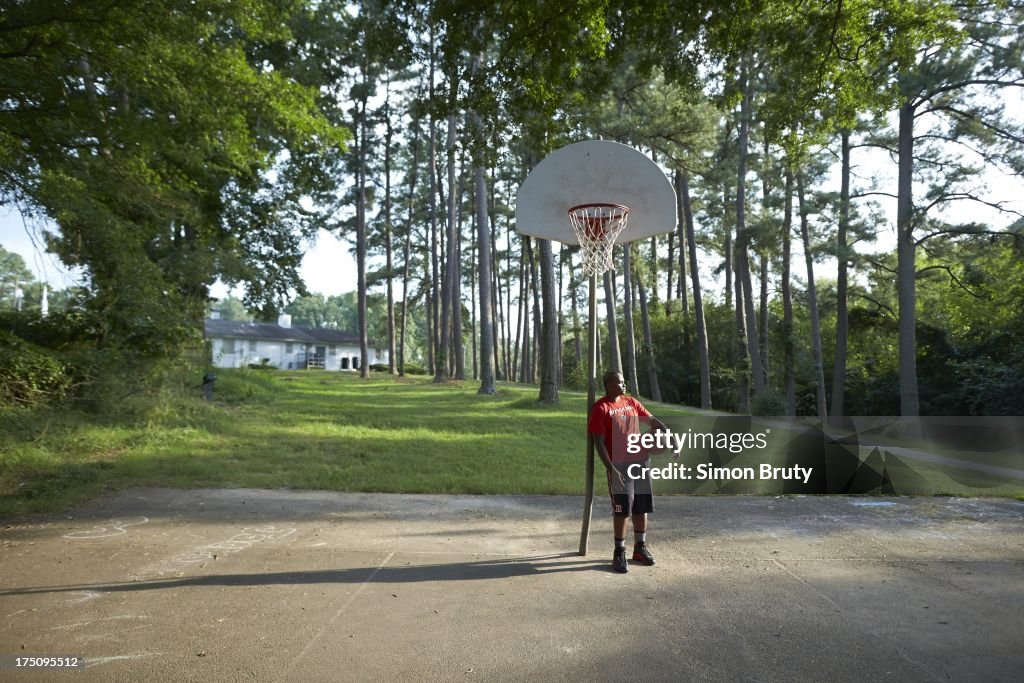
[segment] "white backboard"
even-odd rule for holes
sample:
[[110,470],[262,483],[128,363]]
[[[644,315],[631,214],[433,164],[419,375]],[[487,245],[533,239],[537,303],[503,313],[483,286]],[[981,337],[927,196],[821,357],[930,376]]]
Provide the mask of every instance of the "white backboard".
[[627,145],[605,140],[589,140],[568,145],[551,153],[530,172],[517,193],[516,208],[516,228],[520,234],[549,239],[568,244],[579,244],[568,217],[568,209],[579,204],[598,203],[622,204],[630,209],[627,226],[616,242],[625,243],[671,231],[677,225],[676,196],[671,183],[655,162],[641,152]]

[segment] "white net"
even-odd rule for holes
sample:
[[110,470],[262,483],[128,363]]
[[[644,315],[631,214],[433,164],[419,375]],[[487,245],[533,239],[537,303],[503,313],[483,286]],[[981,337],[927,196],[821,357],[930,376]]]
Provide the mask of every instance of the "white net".
[[588,275],[600,274],[613,269],[613,250],[616,239],[626,226],[629,212],[629,208],[624,205],[596,203],[574,206],[568,212],[571,224],[580,244],[584,272]]

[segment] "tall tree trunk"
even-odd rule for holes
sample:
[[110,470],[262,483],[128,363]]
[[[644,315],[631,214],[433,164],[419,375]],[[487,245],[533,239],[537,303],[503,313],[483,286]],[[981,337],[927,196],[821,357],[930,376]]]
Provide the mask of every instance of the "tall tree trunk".
[[515,343],[513,349],[513,372],[511,376],[514,381],[525,383],[523,377],[521,351],[523,349],[522,342],[523,331],[525,327],[525,319],[524,315],[528,286],[525,276],[525,242],[528,238],[524,236],[520,241],[520,250],[521,254],[519,266],[519,292],[517,308],[516,329]]
[[697,250],[695,238],[695,231],[689,187],[688,174],[684,171],[680,171],[677,176],[683,200],[683,210],[686,247],[689,253],[691,285],[693,294],[695,323],[699,356],[701,409],[712,409],[709,353],[706,326],[703,307],[702,292],[699,276]]
[[[432,287],[428,278],[425,289],[425,333],[426,361],[427,365],[426,368],[429,373],[433,373],[434,363],[433,325],[431,312],[433,307],[432,294]],[[425,253],[426,261],[429,271],[429,253]]]
[[505,300],[503,293],[501,271],[501,257],[497,247],[497,224],[495,208],[493,203],[496,193],[492,193],[491,216],[491,230],[493,267],[495,282],[495,286],[492,294],[497,306],[495,342],[496,355],[499,357],[495,366],[496,375],[499,380],[504,380],[509,377],[506,370],[507,362],[505,356],[505,347],[503,339],[508,312],[505,307]]
[[540,354],[541,336],[541,317],[540,290],[536,255],[534,247],[531,241],[529,253],[529,262],[531,282],[531,287],[533,298],[533,336],[530,356],[531,360],[529,383],[539,382],[538,359]]
[[574,356],[577,364],[582,363],[582,347],[579,308],[578,288],[581,282],[577,277],[577,271],[572,262],[572,255],[569,251],[569,265],[570,281],[569,285],[571,301],[571,308],[574,348]]
[[[761,355],[766,387],[770,385],[770,379],[771,371],[770,367],[769,322],[769,261],[767,248],[760,253],[760,267],[759,282],[760,286],[759,325],[758,324]],[[771,202],[771,180],[770,176],[774,170],[770,166],[771,155],[768,137],[766,133],[763,137],[763,157],[761,173],[762,187],[762,207],[769,207]]]
[[504,376],[510,381],[514,381],[515,375],[512,359],[512,319],[511,315],[512,309],[512,270],[511,261],[512,241],[510,221],[506,220],[506,247],[505,251],[506,263],[505,292],[505,325],[503,346],[505,370]]
[[738,413],[743,414],[750,414],[750,368],[749,349],[747,340],[746,323],[744,314],[743,289],[740,277],[736,277],[734,281],[735,303],[736,341],[735,343],[738,359],[736,366],[737,370],[737,387]]
[[[366,142],[367,134],[366,125],[367,103],[364,99],[359,102],[358,143],[356,148],[358,156],[356,177],[357,185],[356,210],[357,289],[358,331],[360,350],[360,378],[368,378],[369,369],[368,364],[369,357],[368,350],[366,262],[367,258],[366,193]],[[365,60],[362,64],[362,75],[364,82],[367,78],[367,65]]]
[[521,286],[521,297],[523,310],[522,329],[522,342],[520,368],[520,381],[525,384],[531,382],[532,372],[532,360],[531,356],[533,347],[530,311],[530,300],[532,296],[532,283],[530,269],[530,254],[532,250],[532,240],[528,235],[522,239],[523,259],[523,278]]
[[623,256],[623,291],[624,295],[623,306],[624,324],[625,362],[624,375],[627,382],[628,390],[635,395],[639,395],[633,316],[632,270],[631,259],[633,247],[632,243],[625,243],[621,245]]
[[496,221],[495,200],[493,194],[489,206],[489,228],[492,262],[491,266],[492,272],[492,333],[495,340],[493,361],[496,375],[498,379],[504,379],[499,358],[500,338],[500,283],[496,236],[497,230]]
[[408,199],[408,217],[403,254],[404,263],[403,270],[402,330],[401,334],[398,371],[400,376],[405,376],[405,361],[409,314],[409,294],[408,290],[410,278],[411,241],[415,212],[415,192],[417,183],[419,156],[419,140],[420,128],[414,122],[413,126],[412,155],[412,166],[410,170],[410,177]]
[[399,376],[404,377],[405,373],[405,360],[409,310],[408,289],[410,274],[409,264],[411,253],[411,225],[409,225],[405,236],[403,250],[403,270],[402,293],[401,322],[401,332],[399,343],[397,371]]
[[559,346],[557,323],[557,301],[553,251],[550,240],[538,239],[543,311],[543,317],[541,329],[540,358],[540,382],[539,401],[547,403],[557,403],[559,399],[557,377],[557,361]]
[[429,371],[436,376],[438,364],[441,362],[439,301],[440,295],[438,284],[440,268],[439,262],[437,202],[436,141],[436,133],[433,120],[430,124],[429,178],[430,182],[429,217],[430,228],[429,287],[430,294],[428,299],[430,306],[428,313],[430,320],[429,326],[431,333],[428,342],[431,348],[431,352],[428,356],[431,364]]
[[767,254],[760,254],[760,271],[759,282],[760,286],[759,313],[759,342],[765,386],[767,387],[770,373],[769,344],[769,317],[768,300],[769,296],[768,285],[769,267]]
[[[478,394],[492,395],[496,393],[494,369],[492,365],[494,341],[491,311],[491,260],[489,233],[488,196],[484,170],[483,150],[477,150],[474,170],[479,273],[480,319],[480,377],[481,383]],[[478,130],[482,126],[478,115],[474,113],[473,118]],[[476,58],[474,65],[474,69],[479,67],[481,58]]]
[[[687,260],[688,240],[685,214],[687,210],[682,193],[682,187],[684,182],[688,184],[688,178],[682,168],[677,168],[675,172],[675,182],[677,191],[679,238],[679,270],[678,291],[684,323],[689,318],[689,306],[686,281],[687,273]],[[686,201],[690,201],[687,196]]]
[[[650,244],[651,246],[651,280],[654,284],[651,290],[652,300],[650,301],[657,305],[658,294],[657,290],[659,258],[658,257],[658,245],[657,236],[652,236]],[[638,246],[637,254],[640,258],[640,251]]]
[[477,393],[492,395],[496,393],[494,371],[492,366],[493,348],[494,343],[490,307],[491,294],[490,289],[491,282],[490,265],[491,261],[488,234],[487,190],[482,159],[476,163],[475,172],[478,236],[478,247],[480,270],[480,308],[481,336],[480,348],[481,370],[481,385]]
[[819,314],[809,234],[808,213],[805,201],[803,171],[798,171],[796,177],[802,240],[806,263],[809,307],[816,379],[817,412],[823,423],[828,419],[824,379],[822,350]]
[[392,209],[391,194],[391,158],[393,131],[389,102],[390,92],[390,77],[387,82],[385,105],[385,123],[386,127],[384,157],[385,192],[384,201],[384,213],[386,272],[387,320],[389,374],[396,375],[396,340],[395,317],[394,282]]
[[[455,288],[455,281],[458,276],[459,265],[458,243],[455,232],[457,224],[456,205],[457,197],[455,171],[456,120],[455,113],[449,113],[448,118],[447,143],[447,166],[448,198],[445,245],[446,249],[440,320],[440,343],[435,363],[434,382],[444,382],[449,376],[452,346],[452,322]],[[453,95],[457,87],[453,80],[450,87]],[[450,107],[454,98],[451,94],[449,100]]]
[[841,133],[841,185],[837,243],[837,314],[835,352],[830,415],[833,425],[840,426],[844,414],[844,394],[847,359],[848,324],[848,269],[849,263],[847,239],[849,224],[850,192],[850,131],[845,129]]
[[[675,264],[675,232],[673,231],[668,233],[668,243],[667,247],[668,251],[666,263],[667,275],[665,304],[667,313],[671,311],[671,307],[670,303],[673,299],[674,292],[673,283]],[[677,225],[681,225],[681,218],[679,218],[677,213]]]
[[791,268],[792,216],[792,204],[794,176],[787,157],[785,176],[785,201],[782,243],[782,266],[781,283],[783,302],[783,340],[784,362],[784,387],[786,412],[788,416],[796,416],[796,403],[795,390],[796,386],[794,340],[794,318],[792,296]]
[[556,357],[557,373],[557,386],[560,388],[564,386],[563,349],[565,315],[563,310],[564,298],[564,292],[563,288],[564,280],[564,260],[567,250],[563,243],[559,243],[558,264],[558,274],[557,321],[557,353]]
[[460,173],[457,185],[456,210],[457,219],[456,224],[456,245],[455,252],[456,256],[452,303],[453,307],[452,326],[452,335],[455,361],[453,375],[458,380],[465,380],[465,351],[462,332],[463,327],[461,287],[462,283],[462,263],[463,220],[462,201],[464,194],[464,173]]
[[608,338],[609,366],[608,371],[617,372],[622,372],[622,362],[617,329],[616,310],[616,300],[614,282],[614,269],[604,272],[604,283],[607,317],[606,322],[608,329]]
[[736,211],[735,276],[742,286],[744,305],[743,309],[751,373],[753,380],[755,395],[762,395],[766,390],[757,333],[751,275],[749,263],[749,235],[745,221],[745,187],[749,129],[751,89],[745,66],[742,77],[744,93],[741,103],[738,137],[738,155]]
[[726,233],[723,246],[723,267],[725,278],[724,290],[725,304],[726,308],[732,308],[733,296],[733,281],[732,272],[733,256],[731,227],[727,226],[726,228],[729,232]]
[[477,326],[476,297],[472,295],[476,292],[476,250],[471,250],[471,256],[470,282],[471,324],[472,371],[474,380],[479,380],[478,367],[477,342]]
[[[898,273],[897,277],[898,307],[899,375],[901,416],[908,418],[917,418],[919,414],[919,399],[916,360],[916,296],[915,287],[916,269],[912,185],[913,179],[914,119],[916,115],[915,106],[908,101],[899,109],[897,228]],[[918,436],[920,432],[919,422],[915,419],[904,424],[904,435]]]
[[662,397],[658,378],[648,305],[647,291],[643,277],[638,276],[636,280],[638,286],[642,328],[644,346],[642,354],[646,360],[647,372],[651,398],[655,401],[662,402]]
[[[429,272],[428,291],[428,336],[427,343],[430,347],[428,354],[428,372],[436,376],[438,363],[440,358],[439,305],[440,294],[439,289],[438,219],[437,212],[438,181],[437,174],[437,140],[436,121],[432,112],[428,120],[429,130],[428,163],[429,191],[428,209],[430,231],[428,268]],[[429,101],[433,102],[435,97],[435,67],[436,61],[434,28],[430,29],[430,49],[428,73],[428,93]]]

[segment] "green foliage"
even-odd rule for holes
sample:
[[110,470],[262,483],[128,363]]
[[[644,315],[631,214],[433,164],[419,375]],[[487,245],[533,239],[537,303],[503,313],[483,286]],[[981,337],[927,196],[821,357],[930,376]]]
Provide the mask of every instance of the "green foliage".
[[404,371],[406,375],[428,375],[426,368],[416,363],[407,360],[404,364]]
[[[563,143],[600,134],[648,150],[665,166],[682,165],[692,173],[699,246],[716,269],[718,251],[735,222],[735,105],[745,82],[754,90],[750,169],[763,183],[764,200],[749,200],[747,238],[778,272],[782,174],[788,165],[805,171],[815,259],[834,256],[835,196],[814,190],[826,168],[812,149],[835,129],[878,117],[902,98],[929,98],[930,116],[946,117],[926,137],[952,142],[1012,171],[1023,170],[1019,126],[1006,124],[984,86],[963,97],[951,87],[974,79],[1020,85],[1020,3],[880,0],[733,3],[670,0],[522,3],[439,1],[426,7],[410,3],[272,0],[155,0],[96,4],[26,0],[6,8],[0,37],[0,202],[16,201],[56,222],[48,244],[66,263],[84,267],[89,288],[49,321],[4,317],[16,334],[66,365],[73,397],[97,415],[125,410],[141,416],[159,413],[179,349],[196,342],[212,281],[246,284],[245,301],[225,301],[224,319],[274,319],[285,301],[294,323],[358,332],[357,293],[328,297],[307,293],[297,271],[307,239],[319,228],[350,230],[355,186],[367,188],[370,257],[384,247],[384,204],[392,200],[392,247],[404,230],[412,235],[407,359],[424,358],[428,208],[454,188],[425,182],[426,129],[451,113],[461,122],[453,151],[457,168],[468,175],[470,158],[489,169],[494,228],[511,230],[511,191],[538,156]],[[984,224],[950,225],[923,208],[944,208],[976,175],[957,153],[937,152],[925,141],[916,151],[929,162],[918,174],[930,187],[919,199],[919,364],[922,404],[928,412],[1005,412],[1020,382],[1024,258]],[[846,413],[897,413],[894,258],[882,254],[875,271],[854,274]],[[697,404],[699,393],[694,321],[651,304],[651,321],[662,392],[667,401]],[[782,334],[776,301],[771,302],[769,386],[781,387],[783,341],[796,341],[797,409],[813,413],[814,376],[806,298],[796,274],[796,320]],[[734,310],[706,296],[714,406],[735,409],[737,382],[751,371],[738,360]],[[13,283],[32,279],[21,258],[0,249],[0,310],[13,307]],[[403,184],[420,176],[407,208],[396,183],[386,198],[381,166],[384,122]],[[367,318],[371,344],[385,346],[384,296],[369,291]],[[825,365],[831,364],[834,290],[821,286]],[[562,349],[567,386],[586,389],[585,367]],[[227,382],[224,395],[236,402],[260,395],[257,387]],[[859,235],[878,233],[884,219],[864,216]],[[754,412],[776,411],[776,395],[755,400]],[[471,278],[479,266],[463,252],[462,273]],[[365,292],[391,274],[371,271]],[[467,113],[479,115],[485,126],[461,125]],[[510,259],[495,253],[496,266],[516,271]],[[345,125],[360,132],[347,151]],[[649,393],[646,372],[639,371],[641,393]],[[41,291],[22,284],[28,302]],[[408,375],[423,369],[406,362]]]
[[232,296],[228,296],[216,304],[211,306],[220,311],[220,320],[252,322],[254,318],[248,311],[241,300]]
[[15,309],[16,292],[23,294],[26,286],[34,282],[34,277],[19,254],[7,251],[0,245],[0,310],[11,310]]
[[[332,327],[351,334],[356,334],[358,315],[356,292],[352,291],[335,296],[328,296],[318,293],[298,297],[284,308],[284,312],[291,314],[293,324],[315,327]],[[379,303],[381,297],[377,296],[373,298]]]
[[202,317],[207,289],[218,274],[228,281],[255,283],[247,296],[253,306],[267,307],[301,284],[297,272],[302,236],[315,228],[318,216],[300,208],[299,198],[325,185],[326,157],[344,144],[344,130],[329,123],[316,108],[316,88],[300,85],[289,76],[290,64],[255,55],[265,47],[289,41],[288,20],[299,9],[295,4],[263,1],[192,3],[175,0],[132,0],[100,6],[30,0],[9,8],[0,41],[4,67],[0,72],[0,96],[8,105],[0,130],[0,197],[14,197],[53,220],[59,228],[48,244],[67,264],[83,267],[91,285],[88,306],[102,321],[98,341],[125,345],[146,353],[169,353],[191,338],[185,328]]
[[32,406],[58,402],[66,396],[71,381],[66,367],[48,351],[24,341],[10,333],[0,330],[0,407],[13,404]]
[[1008,363],[996,361],[989,358],[976,357],[954,363],[954,375],[959,389],[958,404],[966,407],[964,414],[975,415],[1020,415],[1020,397],[1024,395],[1024,353],[1018,352],[1015,357]]
[[279,391],[280,383],[274,376],[266,373],[243,370],[224,372],[223,370],[218,372],[217,378],[214,384],[214,392],[215,400],[231,405],[239,405],[244,403],[263,402],[269,400],[272,395]]
[[588,379],[586,364],[573,362],[571,366],[565,366],[565,376],[563,382],[566,388],[576,391],[588,391],[589,377]]
[[751,403],[751,414],[757,416],[781,416],[786,414],[785,397],[776,392],[772,391],[766,391],[753,397]]

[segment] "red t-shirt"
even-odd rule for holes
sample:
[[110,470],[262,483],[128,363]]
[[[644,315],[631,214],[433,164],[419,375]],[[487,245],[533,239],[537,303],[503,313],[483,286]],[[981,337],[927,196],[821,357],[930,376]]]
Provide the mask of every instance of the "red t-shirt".
[[604,397],[595,402],[588,423],[588,432],[597,436],[603,436],[605,445],[612,462],[630,462],[647,460],[648,454],[645,450],[636,448],[640,452],[634,453],[627,453],[627,434],[640,433],[641,418],[647,418],[652,415],[639,401],[629,396],[621,395],[614,401]]

